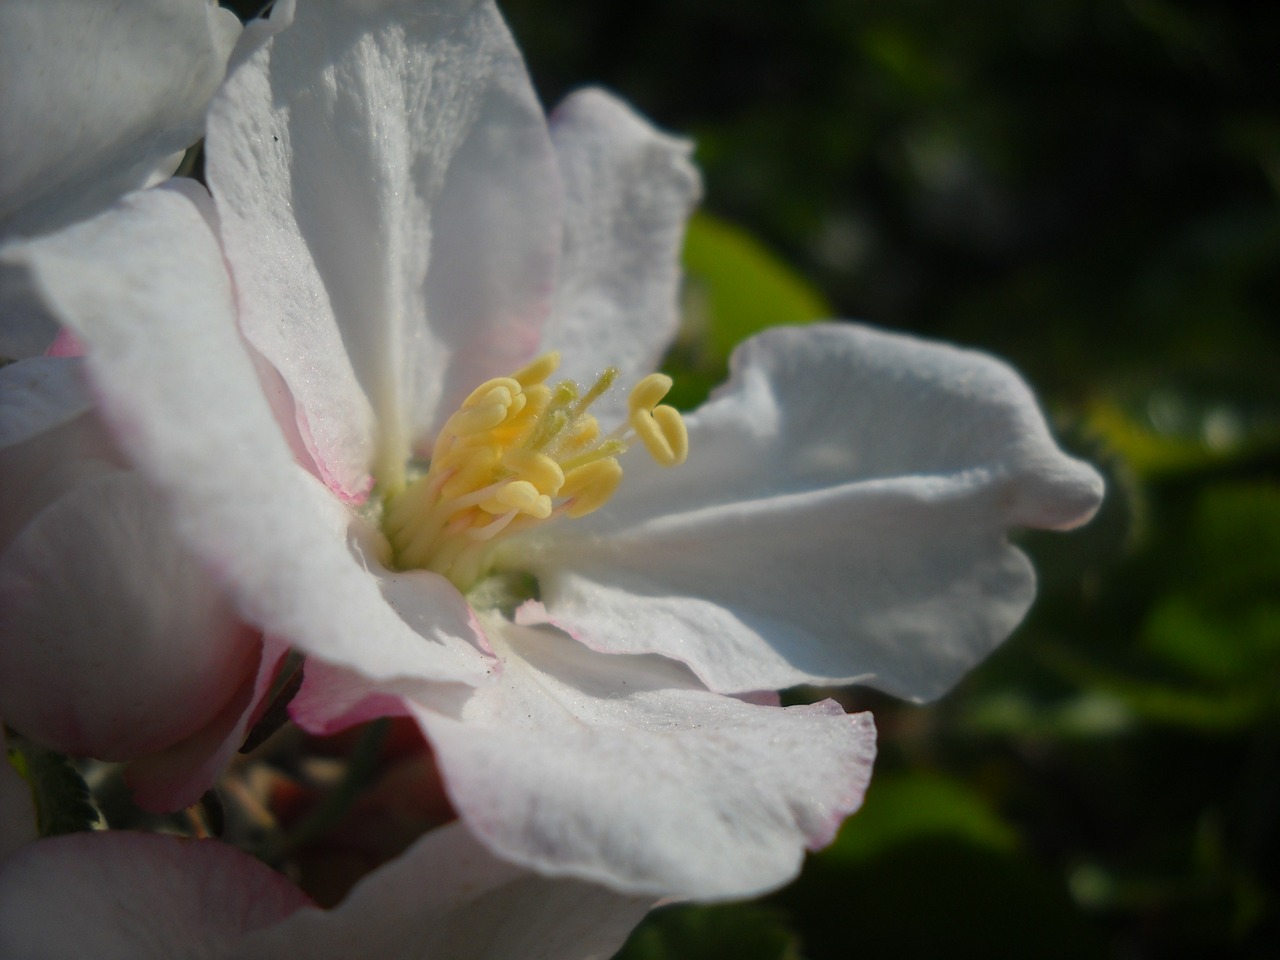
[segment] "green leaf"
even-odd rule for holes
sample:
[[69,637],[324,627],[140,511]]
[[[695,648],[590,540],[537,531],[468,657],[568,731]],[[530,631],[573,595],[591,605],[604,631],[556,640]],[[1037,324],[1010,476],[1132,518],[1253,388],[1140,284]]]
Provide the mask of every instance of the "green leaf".
[[780,912],[758,904],[742,903],[707,906],[693,905],[676,905],[655,910],[634,932],[615,960],[799,960],[798,944]]
[[1156,605],[1143,627],[1144,646],[1198,678],[1218,683],[1243,682],[1268,676],[1270,683],[1280,678],[1280,596],[1258,596],[1232,605],[1215,603],[1204,597],[1181,595],[1168,598]]
[[1232,483],[1208,487],[1195,502],[1188,547],[1177,564],[1172,590],[1155,604],[1142,627],[1143,646],[1200,681],[1253,689],[1264,697],[1280,679],[1280,483]]
[[1143,476],[1156,477],[1201,471],[1260,455],[1280,444],[1280,414],[1272,403],[1247,398],[1198,394],[1190,389],[1165,386],[1139,395],[1107,397],[1094,402],[1088,416],[1089,427]]
[[817,290],[744,230],[706,214],[697,214],[689,224],[684,251],[684,263],[690,285],[699,291],[706,314],[706,335],[709,348],[714,355],[724,359],[738,343],[765,328],[778,325],[805,323],[832,316],[832,310]]
[[1063,649],[1042,652],[1042,659],[1059,671],[1062,676],[1097,696],[1113,699],[1119,707],[1134,717],[1148,722],[1207,732],[1233,732],[1249,726],[1275,710],[1273,678],[1264,675],[1265,684],[1238,684],[1222,687],[1173,683],[1160,679],[1137,678],[1102,666]]
[[686,409],[700,402],[711,388],[725,377],[728,354],[743,340],[771,326],[806,323],[833,316],[833,311],[816,289],[744,230],[706,214],[698,214],[690,221],[682,259],[686,275],[682,333],[664,368],[677,380],[668,401]]
[[959,711],[958,728],[970,735],[1007,737],[1022,740],[1060,741],[1105,739],[1128,733],[1133,729],[1137,718],[1128,703],[1120,697],[1107,691],[1085,690],[1062,700],[1045,703],[1023,692],[1014,690],[1001,690],[989,695],[973,698]]
[[9,738],[8,760],[31,787],[35,804],[40,836],[45,837],[90,830],[100,819],[92,803],[89,790],[82,777],[66,756],[40,747],[15,735]]
[[835,842],[816,858],[830,864],[849,864],[869,859],[887,848],[916,837],[944,835],[960,838],[977,845],[1002,850],[1012,850],[1016,843],[1016,834],[993,813],[983,798],[958,781],[930,774],[876,776],[869,788],[863,808],[846,822]]

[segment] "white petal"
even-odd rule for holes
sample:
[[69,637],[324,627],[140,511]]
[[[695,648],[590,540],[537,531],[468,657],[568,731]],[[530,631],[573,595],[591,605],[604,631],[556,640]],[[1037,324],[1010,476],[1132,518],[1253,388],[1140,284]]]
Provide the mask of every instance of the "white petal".
[[252,343],[279,369],[298,403],[304,433],[330,478],[343,489],[355,493],[372,467],[383,480],[400,468],[412,442],[431,440],[444,404],[458,400],[482,378],[509,371],[535,348],[558,246],[559,184],[546,127],[517,50],[491,2],[436,6],[401,0],[370,6],[321,1],[303,6],[293,24],[232,73],[210,112],[207,170],[219,206],[228,255],[240,295],[243,329]]
[[45,354],[58,336],[59,330],[55,320],[41,302],[38,293],[32,290],[25,272],[5,263],[5,247],[0,244],[0,358],[13,360],[39,357]]
[[785,883],[798,870],[804,849],[828,843],[843,818],[859,806],[875,750],[870,715],[846,716],[834,702],[785,709],[752,704],[708,692],[681,666],[663,658],[598,655],[554,630],[538,630],[485,622],[504,663],[498,684],[476,691],[461,706],[416,710],[434,749],[451,798],[467,826],[496,854],[549,875],[577,877],[630,893],[707,898],[749,896]]
[[659,652],[687,662],[712,689],[734,692],[814,682],[867,681],[901,697],[937,697],[1014,629],[1034,596],[1034,576],[1026,557],[1005,539],[1013,527],[1069,528],[1091,517],[1102,495],[1102,481],[1092,469],[1057,450],[1028,388],[1009,368],[983,355],[845,324],[770,331],[745,345],[734,358],[732,382],[689,420],[690,461],[670,471],[629,456],[622,490],[606,508],[586,520],[564,526],[533,563],[551,619],[597,649],[615,652]]
[[686,220],[701,191],[698,173],[689,161],[690,143],[660,133],[619,100],[600,90],[585,90],[568,97],[552,114],[552,134],[565,186],[565,237],[554,308],[544,333],[544,347],[563,350],[562,375],[587,385],[607,366],[619,367],[624,385],[655,369],[676,332],[680,252]]
[[289,713],[294,722],[309,732],[321,736],[331,735],[358,724],[385,717],[408,715],[403,697],[422,692],[421,688],[411,687],[402,690],[388,689],[388,684],[374,684],[358,673],[313,660],[306,663],[303,683],[289,705]]
[[145,185],[156,173],[171,174],[183,150],[200,138],[205,107],[220,80],[241,27],[233,14],[206,0],[9,0],[0,6],[0,84],[4,105],[0,112],[0,233],[25,234],[50,230],[103,209],[124,192]]
[[0,367],[0,450],[22,442],[70,421],[91,408],[92,402],[84,388],[78,358],[39,357]]
[[124,465],[96,415],[90,412],[91,401],[84,386],[80,361],[73,358],[35,358],[0,367],[0,550],[4,549],[20,529],[37,513],[83,479]]
[[218,714],[252,673],[259,657],[257,637],[242,625],[203,567],[173,539],[165,513],[137,475],[120,472],[85,481],[34,517],[0,557],[0,709],[9,724],[30,738],[64,752],[120,761],[160,749],[194,733]]
[[244,934],[280,921],[308,902],[306,897],[281,875],[232,847],[213,840],[185,840],[169,836],[112,832],[66,835],[29,845],[0,866],[0,956],[25,960],[65,960],[70,957],[91,956],[96,960],[208,960],[235,955],[233,948]]
[[236,949],[239,960],[347,960],[357,957],[375,957],[379,960],[608,960],[652,904],[649,898],[628,897],[578,881],[539,877],[496,859],[472,839],[459,823],[428,833],[397,859],[377,870],[358,885],[341,905],[330,911],[302,910],[275,927],[250,937]]
[[469,682],[486,678],[486,659],[470,644],[469,623],[438,622],[433,636],[424,638],[394,612],[348,538],[349,512],[330,492],[295,463],[264,396],[235,325],[230,286],[220,250],[196,205],[201,194],[174,188],[137,193],[112,212],[55,236],[18,248],[62,322],[76,330],[87,346],[86,367],[105,414],[123,447],[163,495],[177,536],[227,585],[243,617],[268,634],[292,642],[308,652],[379,678],[402,676]]

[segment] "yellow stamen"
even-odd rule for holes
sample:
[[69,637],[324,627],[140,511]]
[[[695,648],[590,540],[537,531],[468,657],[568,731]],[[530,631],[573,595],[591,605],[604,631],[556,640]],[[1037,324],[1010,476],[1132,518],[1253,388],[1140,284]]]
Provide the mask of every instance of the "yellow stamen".
[[579,467],[601,459],[625,453],[628,448],[628,444],[622,440],[609,437],[596,446],[574,457],[561,460],[560,465],[566,473]]
[[382,527],[392,546],[396,564],[403,569],[423,568],[445,575],[466,591],[497,563],[494,544],[561,516],[575,520],[604,507],[620,485],[624,471],[617,458],[638,440],[660,464],[671,466],[684,462],[688,452],[688,435],[679,412],[660,403],[672,386],[671,378],[656,373],[640,379],[629,395],[626,424],[606,436],[588,409],[610,389],[620,372],[608,367],[584,393],[574,381],[544,382],[558,369],[559,354],[547,353],[509,377],[494,378],[478,386],[446,422],[435,443],[433,459],[427,472],[387,498]]
[[502,506],[497,510],[489,511],[495,513],[502,513],[509,509],[514,509],[539,519],[545,519],[551,512],[550,498],[540,493],[533,484],[523,480],[514,480],[501,486],[494,499]]
[[565,480],[565,475],[559,463],[545,454],[523,449],[511,449],[502,455],[502,465],[518,476],[529,482],[542,494],[554,495],[559,491]]
[[488,446],[465,448],[455,451],[453,456],[457,463],[456,468],[440,488],[440,496],[442,500],[452,500],[491,482],[493,472],[498,463],[498,453],[495,447]]
[[512,375],[513,379],[526,389],[536,384],[543,384],[547,378],[559,367],[560,355],[558,351],[552,351],[540,356],[524,368]]
[[523,385],[516,378],[496,378],[485,382],[475,389],[460,405],[461,409],[468,409],[478,405],[482,402],[501,402],[506,405],[510,405],[512,397],[521,393]]
[[630,393],[628,401],[629,412],[634,416],[640,410],[651,411],[668,393],[673,385],[672,379],[668,376],[658,373],[654,373],[645,377],[637,383]]
[[568,501],[565,512],[571,518],[575,519],[593,512],[603,506],[611,497],[619,485],[623,475],[622,467],[616,459],[606,458],[580,467],[567,474],[561,493]]
[[595,416],[587,415],[576,421],[571,430],[561,440],[561,445],[565,450],[574,451],[583,449],[596,440],[600,435],[600,428]]
[[496,402],[484,403],[484,405],[461,409],[452,415],[445,425],[444,431],[457,436],[469,436],[490,430],[502,423],[506,417],[509,405]]
[[681,415],[676,409],[668,405],[659,405],[653,409],[651,415],[661,432],[665,442],[664,451],[670,451],[670,457],[658,461],[665,466],[676,466],[684,463],[688,453],[688,437],[687,428]]

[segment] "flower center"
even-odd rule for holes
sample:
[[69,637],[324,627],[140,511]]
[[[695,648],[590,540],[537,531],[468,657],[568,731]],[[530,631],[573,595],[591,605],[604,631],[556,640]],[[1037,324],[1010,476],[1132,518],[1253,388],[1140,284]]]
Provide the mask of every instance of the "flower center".
[[614,494],[624,474],[618,458],[638,440],[658,463],[670,467],[684,462],[688,448],[687,432],[679,411],[660,403],[673,384],[669,377],[655,373],[642,378],[629,393],[627,421],[606,435],[588,408],[611,387],[619,371],[609,367],[585,393],[572,380],[545,383],[559,365],[558,353],[547,353],[511,376],[491,379],[474,390],[444,425],[435,443],[429,469],[387,500],[382,524],[399,569],[426,569],[444,575],[465,592],[487,573],[497,541],[562,517],[579,518],[597,510]]

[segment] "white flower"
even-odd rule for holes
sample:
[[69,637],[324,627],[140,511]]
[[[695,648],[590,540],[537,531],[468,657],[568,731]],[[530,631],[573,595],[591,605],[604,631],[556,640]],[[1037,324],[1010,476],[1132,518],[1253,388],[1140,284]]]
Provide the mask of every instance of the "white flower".
[[[903,696],[935,697],[1010,632],[1030,605],[1035,583],[1026,557],[1006,540],[1012,526],[1067,527],[1088,519],[1102,492],[1097,474],[1055,448],[1028,388],[1006,367],[984,356],[846,324],[772,331],[738,350],[730,383],[699,411],[685,422],[659,405],[662,382],[646,376],[674,333],[679,234],[698,185],[683,143],[656,132],[610,96],[586,91],[559,107],[547,128],[506,30],[490,2],[349,4],[308,3],[295,22],[234,69],[209,112],[207,169],[214,202],[192,186],[137,193],[108,216],[11,253],[87,347],[86,371],[119,444],[164,502],[175,535],[219,577],[245,621],[309,654],[307,685],[293,707],[297,722],[324,731],[386,712],[412,713],[429,736],[460,818],[494,854],[546,874],[579,877],[633,893],[710,897],[742,896],[781,884],[860,802],[873,754],[871,722],[828,703],[783,709],[756,694],[796,683],[868,681]],[[588,395],[600,372],[637,390],[582,403],[541,383],[549,350]],[[521,406],[542,411],[544,428],[520,434]],[[457,452],[450,434],[484,441]]]

